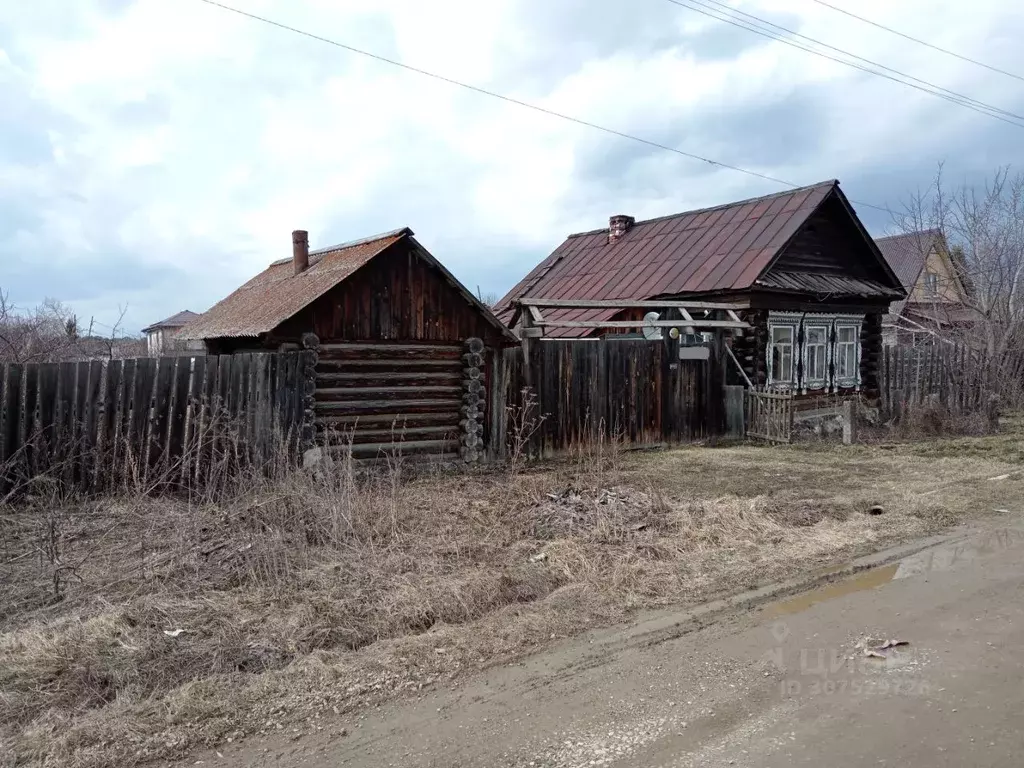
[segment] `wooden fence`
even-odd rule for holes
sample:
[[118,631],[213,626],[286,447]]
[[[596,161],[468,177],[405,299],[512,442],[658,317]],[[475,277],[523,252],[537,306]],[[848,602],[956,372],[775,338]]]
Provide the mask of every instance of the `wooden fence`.
[[494,355],[488,376],[488,428],[484,434],[491,458],[503,456],[510,445],[528,436],[528,452],[536,457],[560,452],[577,443],[602,439],[618,439],[636,448],[693,440],[724,433],[724,399],[721,365],[712,348],[708,360],[680,360],[677,344],[634,340],[601,340],[544,340],[534,343],[528,371],[520,348],[505,350]]
[[6,491],[42,474],[84,491],[108,488],[126,481],[146,485],[199,480],[219,466],[257,463],[280,458],[282,444],[295,452],[313,437],[309,421],[312,391],[308,352],[133,359],[49,364],[4,364],[0,369],[0,489]]
[[771,442],[790,443],[792,438],[794,416],[793,405],[793,396],[788,393],[761,392],[747,389],[744,394],[745,398],[745,415],[746,435]]
[[926,346],[886,347],[883,354],[880,377],[882,418],[888,421],[899,421],[916,408],[927,405],[940,408],[954,415],[982,413],[994,418],[993,410],[999,395],[999,383],[995,374],[995,366],[984,351],[954,344],[936,344]]

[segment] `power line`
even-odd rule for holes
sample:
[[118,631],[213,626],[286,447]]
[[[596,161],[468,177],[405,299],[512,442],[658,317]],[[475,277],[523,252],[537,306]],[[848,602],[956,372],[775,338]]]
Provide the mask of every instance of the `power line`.
[[[615,136],[706,163],[721,168],[731,170],[792,188],[798,188],[803,185],[705,157],[595,123],[441,75],[310,32],[212,0],[198,0],[204,3],[271,26],[296,34],[424,76],[480,94]],[[892,214],[891,208],[853,200],[855,204]]]
[[199,1],[279,28],[291,32],[431,78],[541,113],[620,137],[644,144],[651,147],[671,152],[712,165],[735,171],[794,188],[801,186],[781,179],[704,157],[591,122],[444,76],[318,35],[212,0]]
[[1002,109],[903,72],[816,39],[779,25],[755,15],[733,8],[718,0],[690,0],[706,8],[709,4],[721,7],[728,14],[738,14],[753,19],[755,24],[763,24],[838,53],[852,58],[896,75],[924,85],[928,89],[933,89],[948,95],[958,102],[965,101],[987,111],[991,111],[1020,120],[1024,120],[1024,116]]
[[812,0],[813,2],[855,19],[903,38],[956,58],[1000,74],[1023,81],[1024,77],[960,54],[950,50],[933,44],[923,40],[836,6],[822,0]]
[[[1016,120],[1024,120],[1024,116],[1013,113],[936,85],[806,36],[753,15],[738,11],[721,3],[715,3],[729,10],[726,15],[717,15],[725,12],[702,3],[702,0],[666,0],[673,4],[693,11],[809,53],[932,95],[1023,129],[1024,124]],[[788,39],[776,33],[755,24],[763,24],[853,58],[861,60],[874,67],[894,73],[898,77],[830,55]],[[756,20],[756,23],[740,19],[730,13],[738,13]],[[899,78],[904,77],[925,84],[919,85]],[[690,3],[700,3],[696,6]]]

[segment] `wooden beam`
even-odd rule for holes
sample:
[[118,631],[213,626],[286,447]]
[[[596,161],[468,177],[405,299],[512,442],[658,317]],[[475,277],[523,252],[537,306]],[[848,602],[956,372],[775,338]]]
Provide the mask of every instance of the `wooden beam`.
[[530,327],[521,329],[520,333],[521,339],[525,340],[531,338],[541,338],[543,335],[543,328],[538,328]]
[[674,300],[666,300],[662,301],[654,300],[635,301],[621,300],[583,300],[528,298],[518,299],[518,304],[526,307],[549,308],[610,309],[620,309],[637,308],[650,309],[685,308],[699,310],[715,310],[744,309],[748,307],[745,302],[733,303],[720,303],[696,301]]
[[751,329],[750,325],[744,322],[693,319],[689,320],[662,320],[647,322],[642,320],[630,321],[545,321],[545,327],[592,329],[609,328],[641,328],[646,327],[669,328],[682,328],[687,327],[702,328]]
[[542,315],[538,308],[534,306],[529,306],[528,309],[532,320],[534,324],[539,325],[544,325],[544,320]]
[[746,383],[749,390],[753,391],[755,388],[753,384],[743,369],[730,346],[726,344],[724,347],[729,357],[733,362]]

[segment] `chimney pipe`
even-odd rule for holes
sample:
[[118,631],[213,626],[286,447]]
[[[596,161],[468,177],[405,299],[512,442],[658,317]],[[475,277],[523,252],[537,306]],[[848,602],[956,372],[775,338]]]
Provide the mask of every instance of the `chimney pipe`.
[[293,248],[293,258],[294,274],[297,275],[306,270],[309,265],[309,257],[308,232],[303,230],[297,230],[292,232]]
[[632,228],[635,223],[634,217],[622,214],[611,216],[609,220],[609,230],[608,243],[614,243],[620,239]]

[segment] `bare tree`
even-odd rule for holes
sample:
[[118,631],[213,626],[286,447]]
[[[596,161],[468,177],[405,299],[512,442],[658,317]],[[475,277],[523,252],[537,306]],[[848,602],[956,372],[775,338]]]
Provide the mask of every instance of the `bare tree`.
[[116,358],[143,354],[141,340],[126,337],[121,328],[127,308],[121,308],[119,317],[108,333],[95,333],[96,322],[92,319],[84,329],[74,312],[56,300],[48,299],[33,309],[24,309],[12,304],[7,293],[0,290],[0,363],[33,363]]
[[945,239],[956,279],[959,283],[960,302],[967,311],[958,333],[965,334],[974,346],[985,349],[990,360],[1003,361],[1024,342],[1024,174],[1012,174],[1009,167],[997,169],[982,187],[947,184],[941,164],[931,185],[911,196],[901,212],[894,215],[896,226],[906,233],[918,233],[937,229]]
[[75,348],[79,341],[78,321],[74,314],[57,301],[48,299],[34,309],[24,310],[12,304],[7,293],[0,291],[0,362],[50,362],[62,359]]

